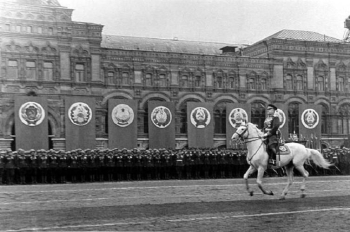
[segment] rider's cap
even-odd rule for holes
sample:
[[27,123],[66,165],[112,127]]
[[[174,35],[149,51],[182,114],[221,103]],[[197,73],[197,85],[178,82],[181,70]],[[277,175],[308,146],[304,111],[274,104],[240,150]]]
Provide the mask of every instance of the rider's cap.
[[267,109],[272,108],[275,110],[277,110],[277,107],[276,106],[272,104],[268,104],[267,107]]

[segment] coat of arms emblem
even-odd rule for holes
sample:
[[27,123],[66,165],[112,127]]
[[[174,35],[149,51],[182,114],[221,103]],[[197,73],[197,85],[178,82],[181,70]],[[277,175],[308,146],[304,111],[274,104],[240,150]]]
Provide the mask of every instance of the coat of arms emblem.
[[278,109],[275,111],[275,115],[274,116],[278,117],[280,121],[280,123],[281,123],[279,128],[281,128],[285,125],[286,119],[285,113],[280,109]]
[[119,126],[122,127],[126,127],[130,125],[133,122],[134,118],[134,112],[132,108],[128,105],[124,104],[119,104],[113,108],[111,116],[114,123]]
[[210,121],[211,121],[211,117],[210,113],[206,108],[202,107],[197,107],[191,111],[190,118],[192,124],[197,128],[204,128],[209,125]]
[[68,116],[72,123],[78,126],[83,126],[89,123],[92,118],[92,111],[90,107],[85,103],[81,102],[77,102],[73,104],[72,104],[68,111]]
[[159,107],[154,108],[151,114],[151,120],[156,127],[160,128],[164,128],[168,127],[172,120],[172,114],[170,110],[166,107],[162,106],[157,106]]
[[34,102],[27,102],[23,104],[22,105],[19,110],[19,117],[22,122],[23,123],[28,126],[36,126],[38,125],[44,120],[45,116],[45,111],[42,106],[38,103]]
[[230,123],[232,127],[236,128],[247,123],[248,121],[248,115],[244,109],[240,108],[236,108],[232,110],[229,115],[229,123]]
[[319,116],[317,112],[313,109],[307,109],[302,113],[301,118],[301,120],[303,124],[306,128],[311,129],[315,128],[319,123]]

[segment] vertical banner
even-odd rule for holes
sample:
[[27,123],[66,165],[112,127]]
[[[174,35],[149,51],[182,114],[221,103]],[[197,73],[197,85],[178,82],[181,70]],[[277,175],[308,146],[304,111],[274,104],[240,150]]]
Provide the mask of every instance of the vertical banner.
[[15,99],[15,123],[16,145],[16,149],[20,149],[28,150],[33,149],[37,150],[42,149],[48,150],[48,140],[49,142],[48,133],[48,124],[47,99],[43,97],[25,96],[16,96]]
[[283,141],[288,140],[289,136],[288,129],[287,116],[288,118],[288,106],[285,104],[279,103],[275,103],[277,104],[273,104],[279,109],[276,112],[276,113],[279,118],[281,123],[280,127],[281,137]]
[[188,131],[188,144],[189,148],[213,148],[214,127],[213,108],[213,103],[209,103],[187,102],[187,109]]
[[66,150],[68,151],[76,149],[96,149],[96,139],[95,116],[95,99],[92,97],[75,96],[65,97],[65,123],[66,145]]
[[108,102],[108,148],[112,149],[117,148],[121,149],[124,148],[131,149],[137,147],[137,101],[133,100],[121,99],[110,99]]
[[149,128],[149,148],[153,149],[156,148],[164,148],[175,149],[175,106],[173,102],[150,101],[148,102]]
[[239,126],[248,122],[250,122],[251,116],[251,108],[250,104],[234,103],[227,103],[226,106],[226,147],[228,148],[232,148],[231,139],[232,135],[234,134],[236,130]]
[[299,107],[299,135],[297,136],[304,138],[309,141],[311,149],[312,148],[317,148],[320,146],[319,141],[320,143],[321,133],[321,123],[322,107],[318,105],[310,104],[300,104]]

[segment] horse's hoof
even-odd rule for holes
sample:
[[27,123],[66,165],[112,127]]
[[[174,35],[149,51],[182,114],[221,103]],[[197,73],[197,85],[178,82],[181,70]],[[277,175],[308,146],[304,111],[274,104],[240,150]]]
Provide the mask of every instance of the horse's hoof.
[[303,198],[307,197],[306,196],[306,194],[302,193],[300,197]]
[[253,190],[252,192],[251,190],[249,193],[250,196],[253,196],[254,194]]

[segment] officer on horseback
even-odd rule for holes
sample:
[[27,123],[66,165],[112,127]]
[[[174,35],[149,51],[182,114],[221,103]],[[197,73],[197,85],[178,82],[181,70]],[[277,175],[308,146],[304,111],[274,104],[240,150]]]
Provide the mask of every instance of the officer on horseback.
[[265,142],[267,146],[267,152],[269,156],[269,164],[272,165],[276,165],[276,159],[278,143],[278,137],[280,122],[279,117],[275,115],[277,108],[275,105],[271,104],[270,103],[267,107],[267,117],[264,122],[264,133],[263,137],[266,138]]

